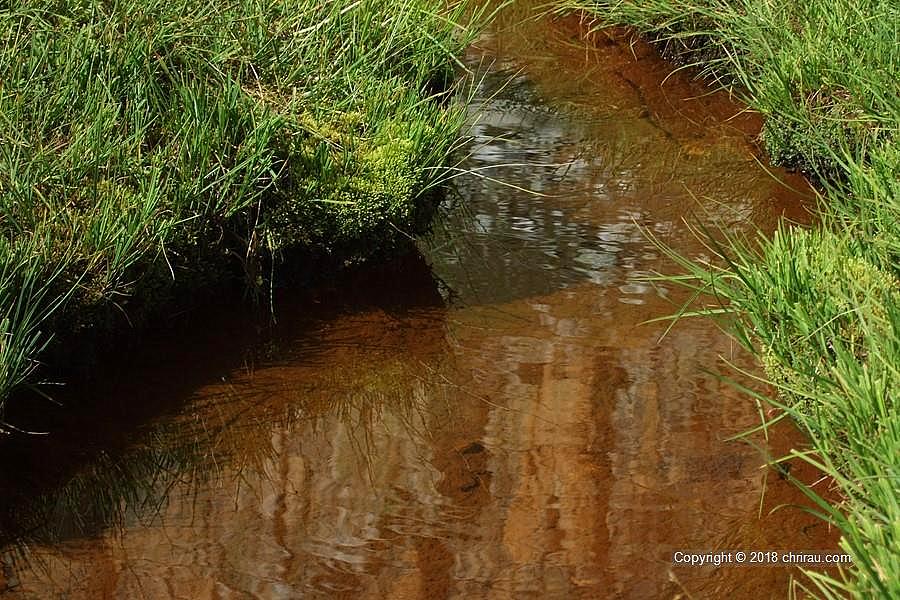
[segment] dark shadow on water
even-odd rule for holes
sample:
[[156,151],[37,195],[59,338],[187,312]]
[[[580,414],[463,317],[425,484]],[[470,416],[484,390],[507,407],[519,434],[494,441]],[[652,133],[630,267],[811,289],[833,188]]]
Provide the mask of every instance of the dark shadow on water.
[[[263,435],[275,422],[288,429],[294,424],[326,413],[372,425],[385,407],[401,412],[410,410],[402,389],[393,394],[354,388],[354,383],[333,372],[348,365],[329,365],[323,355],[353,341],[320,338],[314,333],[341,315],[375,312],[400,325],[412,315],[428,315],[415,321],[436,330],[416,329],[416,336],[440,336],[443,302],[431,272],[420,256],[413,254],[394,261],[341,274],[331,285],[310,290],[280,290],[276,303],[277,326],[242,303],[206,308],[168,328],[147,334],[141,347],[105,366],[102,381],[78,382],[54,391],[54,404],[42,398],[22,399],[6,417],[24,430],[42,428],[41,435],[11,434],[0,439],[0,547],[55,543],[77,537],[91,537],[104,530],[152,520],[175,483],[211,484],[224,465],[257,464],[272,452]],[[319,371],[322,381],[263,381],[237,393],[229,381],[236,377],[251,378],[258,364],[271,368],[299,361]],[[308,388],[332,384],[335,393],[327,400],[307,397]],[[222,388],[193,402],[194,391],[218,380]],[[397,348],[367,347],[374,357]]]

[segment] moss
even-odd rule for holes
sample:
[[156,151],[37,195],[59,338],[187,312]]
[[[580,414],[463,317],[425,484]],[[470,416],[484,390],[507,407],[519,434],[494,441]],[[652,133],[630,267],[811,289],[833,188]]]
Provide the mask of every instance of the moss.
[[337,113],[326,121],[317,120],[307,113],[298,119],[303,134],[293,136],[292,154],[298,157],[291,164],[290,183],[274,204],[266,210],[262,230],[271,251],[277,251],[300,245],[318,245],[330,249],[354,247],[353,253],[367,255],[394,245],[403,232],[415,233],[419,227],[416,217],[418,207],[420,190],[428,175],[422,172],[421,158],[428,150],[426,144],[440,144],[440,131],[427,123],[428,115],[411,115],[411,121],[391,120],[376,122],[374,126],[366,126],[367,120],[362,112]]

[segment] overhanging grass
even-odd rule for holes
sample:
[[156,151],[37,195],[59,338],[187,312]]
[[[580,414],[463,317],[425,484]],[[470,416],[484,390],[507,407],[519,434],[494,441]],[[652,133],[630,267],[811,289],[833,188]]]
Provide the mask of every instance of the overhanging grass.
[[896,137],[900,115],[897,80],[900,38],[900,6],[890,0],[849,0],[785,3],[766,0],[690,0],[686,2],[619,0],[614,2],[599,0],[562,0],[566,9],[583,9],[598,17],[601,23],[632,25],[664,45],[665,54],[698,69],[700,75],[736,91],[755,109],[767,116],[763,136],[768,152],[777,161],[814,170],[839,169],[829,151],[851,148],[865,156]]
[[664,278],[694,288],[700,295],[717,299],[691,313],[727,320],[727,325],[744,346],[759,356],[771,382],[778,388],[780,399],[771,399],[807,431],[816,454],[796,452],[791,456],[811,462],[835,479],[843,501],[831,507],[810,489],[805,489],[818,504],[824,517],[832,521],[842,532],[842,548],[853,557],[853,568],[832,578],[809,572],[815,591],[825,597],[900,598],[900,553],[896,550],[900,537],[900,304],[900,284],[894,275],[870,261],[852,238],[825,230],[815,231],[781,228],[769,239],[761,238],[750,242],[735,239],[715,248],[723,267],[697,263],[671,252],[688,276]]
[[617,0],[563,0],[561,10],[586,10],[605,24],[632,25],[661,44],[668,55],[695,68],[711,82],[735,92],[766,117],[762,141],[774,159],[812,172],[823,189],[823,223],[817,231],[782,228],[771,239],[735,240],[716,246],[722,267],[700,264],[672,253],[688,275],[668,278],[716,299],[689,314],[728,315],[728,323],[740,341],[759,356],[767,374],[780,391],[779,403],[809,433],[816,454],[801,457],[818,465],[837,482],[843,501],[834,507],[811,495],[843,533],[842,546],[855,560],[852,569],[829,577],[811,573],[807,586],[822,597],[900,598],[900,319],[900,152],[896,144],[900,131],[900,5],[890,0],[850,0],[786,3],[767,0]]
[[9,392],[29,382],[53,328],[98,327],[117,308],[134,318],[160,305],[176,286],[191,288],[239,269],[252,285],[262,284],[260,262],[292,248],[355,257],[388,250],[403,236],[422,227],[430,209],[425,193],[445,175],[441,169],[458,136],[464,113],[445,97],[459,53],[473,33],[458,23],[473,21],[466,1],[410,0],[388,3],[372,0],[292,0],[258,3],[253,1],[141,0],[56,2],[48,0],[0,6],[0,415]]

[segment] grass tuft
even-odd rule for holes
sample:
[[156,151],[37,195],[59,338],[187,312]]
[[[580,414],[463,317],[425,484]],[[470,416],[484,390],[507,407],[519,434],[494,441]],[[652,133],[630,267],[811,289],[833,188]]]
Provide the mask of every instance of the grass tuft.
[[443,177],[446,158],[458,139],[465,112],[450,96],[459,54],[471,38],[482,14],[465,1],[287,0],[279,2],[170,0],[72,1],[41,0],[0,6],[0,419],[7,396],[32,380],[39,357],[54,331],[104,326],[117,311],[134,320],[161,305],[175,288],[190,289],[239,271],[252,286],[263,284],[261,263],[295,249],[347,257],[365,257],[393,249],[407,233],[422,230],[432,207],[426,193]]

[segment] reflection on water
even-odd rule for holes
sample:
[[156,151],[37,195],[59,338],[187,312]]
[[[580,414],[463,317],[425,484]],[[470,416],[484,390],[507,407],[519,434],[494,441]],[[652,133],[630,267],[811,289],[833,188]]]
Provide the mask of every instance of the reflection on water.
[[[46,494],[7,498],[0,511],[5,554],[3,575],[10,597],[123,598],[317,597],[392,598],[562,598],[761,597],[786,595],[790,569],[688,568],[670,565],[674,550],[824,550],[836,543],[824,525],[797,510],[768,511],[776,505],[803,502],[795,488],[762,470],[756,449],[722,439],[757,423],[756,408],[703,369],[721,369],[729,361],[751,366],[712,324],[684,321],[660,341],[661,327],[641,323],[672,311],[680,292],[646,284],[647,274],[670,269],[645,232],[694,257],[704,252],[687,224],[692,218],[734,232],[770,228],[787,204],[800,202],[757,165],[747,136],[757,125],[721,95],[705,95],[704,88],[669,70],[647,48],[611,34],[583,44],[571,24],[541,22],[497,32],[471,53],[472,64],[490,64],[478,90],[482,104],[472,115],[474,138],[466,151],[466,167],[482,175],[457,178],[458,199],[433,237],[422,248],[440,285],[413,259],[300,299],[281,298],[279,327],[269,335],[231,335],[221,330],[236,317],[209,318],[203,331],[156,351],[168,364],[138,366],[95,390],[105,406],[160,406],[126,428],[113,417],[86,451],[77,450],[81,436],[58,434],[51,443],[72,450],[41,479],[17,487]],[[786,427],[773,435],[779,450],[803,441]]]

